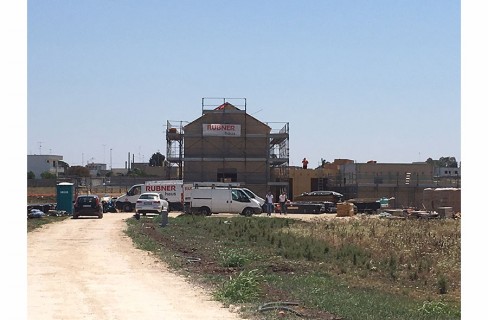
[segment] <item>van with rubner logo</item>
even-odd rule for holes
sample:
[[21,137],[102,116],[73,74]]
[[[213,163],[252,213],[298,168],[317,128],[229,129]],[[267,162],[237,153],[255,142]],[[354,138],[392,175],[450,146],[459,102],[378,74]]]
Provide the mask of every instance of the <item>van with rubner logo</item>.
[[147,181],[143,184],[137,184],[132,186],[127,192],[116,199],[115,206],[117,210],[124,212],[130,212],[134,211],[139,196],[143,193],[155,193],[160,194],[160,197],[168,202],[169,207],[168,211],[182,211],[184,202],[183,193],[183,180],[158,180],[154,181]]

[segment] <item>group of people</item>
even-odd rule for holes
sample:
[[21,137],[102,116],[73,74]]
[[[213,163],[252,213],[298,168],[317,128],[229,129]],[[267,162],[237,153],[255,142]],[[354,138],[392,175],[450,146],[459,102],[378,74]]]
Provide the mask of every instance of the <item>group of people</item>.
[[[265,198],[266,204],[267,216],[271,216],[272,210],[273,212],[274,203],[273,194],[269,190]],[[279,196],[280,211],[280,215],[282,214],[286,215],[287,211],[287,200],[288,202],[287,196],[285,191],[283,191]],[[305,157],[304,159],[303,157],[302,164],[303,169],[307,169],[308,167],[308,161]]]
[[[274,202],[274,197],[270,190],[268,192],[265,198],[267,216],[271,216],[272,210],[273,212]],[[286,215],[287,213],[287,203],[288,199],[285,191],[283,191],[279,196],[280,212],[280,216],[281,214]]]

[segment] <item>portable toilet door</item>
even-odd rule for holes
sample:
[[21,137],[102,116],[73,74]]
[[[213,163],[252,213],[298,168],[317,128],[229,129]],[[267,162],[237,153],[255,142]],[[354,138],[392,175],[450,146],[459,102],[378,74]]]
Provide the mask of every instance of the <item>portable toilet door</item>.
[[65,211],[69,214],[72,214],[74,210],[73,211],[74,191],[74,185],[75,184],[65,182],[57,184],[57,202],[56,209],[60,211]]

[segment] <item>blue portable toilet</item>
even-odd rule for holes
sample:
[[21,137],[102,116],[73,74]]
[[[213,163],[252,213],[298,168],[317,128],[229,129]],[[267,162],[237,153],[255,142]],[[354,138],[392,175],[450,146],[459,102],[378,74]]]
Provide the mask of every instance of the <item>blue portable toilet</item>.
[[63,182],[58,184],[57,185],[57,204],[56,209],[60,211],[65,211],[70,214],[72,214],[74,210],[73,211],[74,191],[74,184],[72,183]]

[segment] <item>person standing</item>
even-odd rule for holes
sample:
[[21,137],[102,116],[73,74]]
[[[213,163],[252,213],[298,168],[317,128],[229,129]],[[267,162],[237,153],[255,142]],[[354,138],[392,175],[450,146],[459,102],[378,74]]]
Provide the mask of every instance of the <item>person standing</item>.
[[273,193],[272,195],[271,191],[268,191],[267,195],[266,193],[266,200],[267,216],[271,216],[272,209],[273,205]]
[[308,160],[305,158],[303,158],[302,163],[303,169],[307,169],[308,165]]
[[286,204],[287,200],[287,196],[285,192],[284,191],[280,194],[279,198],[280,208],[280,215],[282,214],[286,215],[287,211],[287,206]]

